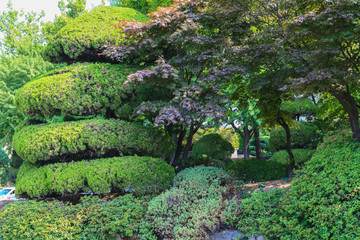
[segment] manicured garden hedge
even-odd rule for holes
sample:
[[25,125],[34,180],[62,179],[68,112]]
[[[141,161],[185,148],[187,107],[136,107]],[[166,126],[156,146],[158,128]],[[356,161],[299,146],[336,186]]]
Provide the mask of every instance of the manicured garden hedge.
[[[317,145],[321,140],[321,136],[319,127],[315,124],[310,122],[297,122],[297,127],[290,128],[291,136],[292,148],[306,148],[315,149]],[[285,132],[283,128],[276,129],[272,129],[270,133],[269,146],[270,151],[274,152],[286,149],[286,136]]]
[[45,49],[44,54],[47,59],[53,62],[69,62],[77,60],[78,61],[96,61],[101,60],[101,56],[97,54],[102,52],[102,50],[105,45],[119,45],[122,40],[120,30],[115,28],[114,25],[119,24],[119,20],[135,20],[143,22],[149,20],[146,16],[130,8],[110,7],[98,7],[88,13],[86,13],[75,19],[60,30],[56,36],[48,43]]
[[103,156],[135,155],[133,154],[161,157],[170,157],[173,151],[173,143],[170,137],[162,130],[137,124],[116,120],[91,119],[92,120],[86,120],[48,124],[32,125],[17,129],[13,142],[13,146],[17,153],[25,160],[33,163],[46,162],[62,161],[75,160],[89,158],[97,158]]
[[131,194],[127,194],[110,201],[96,197],[85,197],[81,199],[81,203],[76,205],[64,204],[63,202],[55,201],[43,202],[45,201],[22,201],[9,204],[0,212],[0,238],[5,240],[24,239],[86,239],[90,240],[107,239],[123,239],[127,237],[133,237],[138,234],[140,222],[147,208],[147,203],[152,197],[136,197]]
[[163,160],[149,157],[128,156],[126,157],[99,159],[87,161],[87,160],[76,162],[48,164],[48,165],[39,167],[26,161],[21,167],[16,182],[16,196],[27,196],[31,198],[42,197],[50,195],[58,195],[73,194],[91,191],[96,193],[124,192],[127,190],[139,193],[150,192],[155,192],[166,189],[171,183],[175,175],[173,167],[169,165]]
[[192,150],[194,155],[192,156],[197,157],[205,155],[210,158],[220,160],[226,160],[230,158],[232,153],[233,153],[234,149],[230,142],[224,139],[221,135],[217,134],[207,134],[198,140],[194,145]]
[[306,163],[304,168],[297,172],[297,176],[291,183],[291,188],[279,206],[280,212],[272,217],[272,222],[267,223],[271,227],[266,234],[270,239],[360,239],[360,192],[359,188],[360,184],[360,143],[353,140],[350,131],[343,131],[326,137],[323,142],[317,149],[311,160]]
[[81,116],[96,115],[105,115],[114,112],[122,105],[133,91],[134,87],[130,86],[122,87],[125,81],[127,76],[136,70],[136,68],[125,65],[116,64],[118,65],[95,63],[83,63],[57,70],[44,75],[40,78],[34,80],[25,85],[17,92],[16,99],[17,108],[25,115],[31,117],[37,116],[46,117],[57,115],[64,115],[69,114]]

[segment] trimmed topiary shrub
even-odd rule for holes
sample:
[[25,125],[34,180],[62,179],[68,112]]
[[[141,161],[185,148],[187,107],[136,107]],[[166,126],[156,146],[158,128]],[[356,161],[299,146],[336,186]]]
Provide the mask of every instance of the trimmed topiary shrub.
[[142,22],[147,21],[148,17],[130,8],[112,7],[98,7],[91,11],[80,16],[73,20],[60,30],[57,34],[46,46],[44,52],[44,56],[51,61],[54,62],[95,61],[104,60],[104,56],[99,56],[105,45],[118,45],[121,43],[122,39],[120,31],[113,26],[119,24],[120,20],[136,20]]
[[[295,162],[297,166],[302,165],[309,160],[310,160],[315,151],[316,150],[310,149],[292,149],[295,159]],[[285,170],[290,161],[290,159],[288,154],[286,150],[282,150],[273,154],[269,161],[276,162],[280,163],[285,166]]]
[[16,131],[13,142],[13,146],[17,153],[24,159],[33,163],[61,161],[69,161],[87,158],[96,158],[104,156],[135,155],[133,154],[161,157],[170,157],[173,150],[173,143],[170,137],[164,131],[139,124],[130,123],[117,120],[91,119],[93,120],[87,120],[49,124],[34,125],[26,126]]
[[350,131],[343,131],[326,137],[323,143],[319,145],[314,155],[297,174],[291,184],[291,188],[279,206],[280,212],[272,216],[271,228],[265,233],[269,239],[360,239],[360,192],[359,188],[360,184],[360,143],[353,140]]
[[[315,149],[317,145],[321,139],[320,130],[314,123],[306,122],[297,122],[298,128],[290,128],[291,135],[293,148],[308,148]],[[269,146],[270,151],[274,152],[286,149],[286,136],[285,132],[283,128],[276,129],[272,129],[270,133]]]
[[267,181],[280,179],[286,177],[286,169],[287,165],[284,165],[278,162],[261,159],[249,158],[251,159],[244,159],[233,161],[235,162],[226,169],[234,178],[245,181],[245,182],[254,181],[258,182],[263,181]]
[[91,191],[98,194],[103,193],[133,191],[138,193],[151,192],[157,192],[165,189],[171,184],[175,174],[173,167],[169,165],[163,160],[149,157],[145,157],[129,156],[130,157],[99,159],[95,160],[64,163],[57,163],[39,167],[28,162],[25,162],[20,169],[16,183],[16,196],[27,196],[31,198],[48,196],[49,195],[59,195],[74,194]]
[[220,230],[225,224],[227,210],[232,197],[230,188],[225,184],[232,179],[227,173],[220,169],[213,167],[194,167],[196,168],[187,169],[179,173],[175,179],[176,186],[160,195],[149,202],[149,207],[142,225],[142,239],[155,239],[158,237],[162,239],[208,239],[210,235]]
[[6,206],[0,213],[0,231],[2,239],[87,239],[91,240],[100,239],[112,239],[132,237],[138,234],[140,222],[147,208],[147,203],[151,197],[136,197],[131,194],[127,194],[110,201],[88,196],[81,199],[81,203],[74,205],[67,204],[57,201],[44,202],[42,201],[27,201],[15,202]]
[[133,92],[134,87],[130,86],[122,87],[125,81],[127,76],[137,69],[126,65],[118,65],[95,63],[82,63],[84,64],[75,65],[51,72],[43,76],[28,83],[18,90],[16,97],[16,107],[25,115],[31,117],[37,116],[42,117],[50,117],[56,115],[64,115],[69,114],[81,116],[96,115],[105,115],[115,116],[115,112]]
[[205,155],[213,159],[222,160],[227,160],[231,155],[234,151],[234,149],[230,142],[224,139],[218,134],[208,134],[204,136],[195,143],[192,150],[194,158],[195,157]]

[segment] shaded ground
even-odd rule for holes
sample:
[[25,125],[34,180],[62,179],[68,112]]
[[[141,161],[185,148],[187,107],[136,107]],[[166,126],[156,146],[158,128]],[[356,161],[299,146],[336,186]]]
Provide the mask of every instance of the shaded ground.
[[287,180],[278,180],[263,182],[252,183],[244,184],[244,186],[247,190],[249,192],[255,190],[260,190],[260,188],[261,188],[266,191],[273,190],[271,189],[289,188],[292,186],[290,185],[291,179]]

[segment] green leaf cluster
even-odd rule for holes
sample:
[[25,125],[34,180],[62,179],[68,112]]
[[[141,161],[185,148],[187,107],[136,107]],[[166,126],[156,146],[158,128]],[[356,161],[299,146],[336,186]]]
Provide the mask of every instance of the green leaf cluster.
[[109,0],[110,4],[113,6],[125,7],[132,8],[144,14],[147,14],[151,12],[156,10],[159,7],[167,7],[173,3],[173,0]]
[[221,135],[217,134],[208,134],[200,138],[194,145],[192,151],[193,149],[193,155],[194,157],[206,155],[208,157],[219,160],[227,160],[231,155],[234,151],[234,149],[230,142],[221,137]]
[[26,196],[32,198],[42,197],[50,195],[58,195],[73,194],[91,191],[97,194],[101,194],[113,192],[125,193],[127,191],[135,191],[136,193],[157,192],[165,189],[171,184],[175,174],[173,167],[169,165],[164,161],[160,159],[148,157],[129,156],[127,157],[122,157],[99,159],[89,161],[85,160],[76,162],[48,164],[40,167],[29,162],[25,162],[21,167],[16,182],[16,196]]
[[356,239],[360,238],[360,233],[359,229],[360,225],[359,219],[360,215],[360,160],[360,145],[352,139],[350,131],[346,130],[330,134],[324,139],[324,143],[320,144],[310,161],[308,161],[302,169],[297,172],[297,177],[292,181],[291,188],[279,205],[280,212],[272,217],[271,227],[266,234],[271,239]]
[[196,167],[187,169],[179,173],[174,181],[176,186],[156,197],[149,202],[149,207],[145,217],[141,230],[143,239],[156,239],[156,236],[165,239],[208,239],[211,234],[217,232],[226,220],[226,214],[230,200],[222,196],[230,196],[230,188],[225,184],[231,181],[231,177],[222,169],[214,167]]
[[137,68],[118,64],[117,65],[96,63],[85,63],[83,64],[75,65],[50,72],[28,83],[17,92],[16,99],[16,103],[19,110],[25,115],[31,117],[35,116],[46,117],[50,117],[56,115],[64,115],[69,114],[81,116],[95,115],[96,114],[106,116],[107,112],[115,112],[121,105],[124,99],[132,94],[133,87],[121,87],[126,80],[127,75],[131,74]]
[[14,135],[13,147],[20,156],[27,161],[34,163],[41,163],[57,161],[70,161],[65,158],[70,158],[70,160],[96,158],[110,154],[117,156],[122,155],[146,155],[169,158],[173,150],[173,144],[171,139],[163,130],[138,124],[115,120],[93,119],[86,120],[48,124],[32,125],[19,128]]
[[109,201],[95,197],[87,196],[82,198],[80,203],[75,205],[68,204],[58,201],[22,201],[9,204],[0,212],[0,231],[2,239],[83,239],[95,240],[96,239],[111,239],[131,237],[137,234],[140,222],[147,208],[147,203],[151,197],[146,196],[140,197],[136,197],[132,194],[128,194]]
[[[321,136],[319,127],[315,124],[310,122],[297,122],[296,126],[291,128],[290,129],[292,148],[308,148],[315,149],[317,145],[321,140]],[[273,153],[280,150],[286,149],[286,134],[284,128],[275,128],[270,131],[269,148]]]
[[119,30],[114,27],[117,24],[119,24],[120,20],[134,20],[142,22],[149,20],[146,16],[130,8],[112,7],[107,7],[98,7],[87,13],[85,13],[71,21],[62,28],[45,47],[44,54],[45,57],[53,62],[72,62],[76,60],[79,61],[97,61],[102,58],[98,55],[102,50],[105,45],[118,45],[124,40]]

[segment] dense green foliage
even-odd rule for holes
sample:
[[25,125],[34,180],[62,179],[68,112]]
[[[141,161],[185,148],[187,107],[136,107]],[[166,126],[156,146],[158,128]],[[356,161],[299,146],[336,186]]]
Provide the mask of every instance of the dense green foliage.
[[293,101],[286,101],[282,102],[281,107],[281,109],[286,111],[290,113],[293,117],[294,118],[299,121],[299,118],[302,117],[310,118],[315,117],[318,110],[316,106],[311,100],[307,99],[297,99]]
[[218,168],[212,167],[195,167],[180,172],[175,179],[176,186],[156,197],[151,201],[142,226],[143,239],[156,239],[156,236],[166,239],[207,239],[209,235],[219,230],[226,220],[226,214],[230,201],[235,201],[226,198],[231,196],[231,189],[225,184],[231,182],[231,177],[224,171]]
[[217,134],[208,134],[200,138],[194,145],[192,151],[193,149],[193,156],[196,157],[205,155],[210,158],[220,160],[227,160],[231,155],[234,151],[234,149],[230,142],[222,138],[221,135]]
[[[286,169],[290,161],[289,156],[286,150],[276,152],[269,160],[255,159],[256,158],[236,160],[233,164],[228,167],[228,171],[236,178],[245,181],[267,181],[280,179],[286,177]],[[314,150],[308,149],[293,149],[292,151],[294,155],[296,165],[298,166],[309,160],[314,152]]]
[[174,0],[109,0],[110,4],[113,6],[125,7],[132,8],[144,14],[147,14],[151,12],[156,10],[159,7],[166,7],[172,4]]
[[[297,166],[302,165],[309,160],[310,160],[315,151],[316,150],[310,149],[292,149],[295,159],[295,162]],[[275,152],[269,161],[281,163],[282,165],[286,166],[288,165],[290,161],[289,156],[286,150],[280,150],[282,151]]]
[[47,202],[41,201],[24,201],[8,204],[0,213],[0,236],[4,239],[79,239],[87,239],[91,240],[100,239],[111,239],[131,237],[137,234],[140,221],[144,215],[147,208],[147,202],[151,197],[135,197],[131,194],[127,194],[110,201],[96,197],[85,197],[81,199],[81,203],[74,205],[67,204],[57,201],[51,201]]
[[78,159],[93,158],[109,155],[117,156],[122,155],[146,155],[170,158],[173,148],[171,138],[162,130],[137,124],[116,120],[91,119],[93,120],[87,120],[48,124],[34,125],[26,126],[16,131],[14,137],[13,146],[17,153],[24,159],[33,163],[37,163],[49,161],[70,161]]
[[96,61],[101,59],[98,55],[106,44],[107,45],[120,44],[122,40],[120,31],[114,28],[114,25],[119,24],[119,20],[130,20],[145,21],[149,20],[146,16],[130,8],[110,7],[98,7],[91,11],[82,15],[66,24],[46,46],[44,53],[46,57],[52,61],[62,62],[67,61],[71,62],[76,60],[89,61]]
[[47,116],[72,114],[75,115],[90,115],[99,114],[104,115],[109,114],[114,115],[116,110],[120,107],[123,102],[132,92],[131,86],[121,87],[126,80],[127,75],[128,75],[137,69],[126,65],[118,65],[94,63],[86,63],[68,67],[48,73],[29,83],[19,90],[16,97],[16,103],[19,110],[25,115],[30,117],[35,116]]
[[40,167],[27,162],[22,165],[19,172],[16,183],[16,196],[27,196],[33,198],[51,195],[58,195],[73,194],[91,191],[94,193],[104,193],[117,192],[134,191],[138,193],[151,192],[155,192],[166,189],[172,182],[174,175],[174,169],[163,160],[149,157],[127,156],[129,157],[97,159],[89,161],[85,160],[76,162],[48,164]]
[[[320,130],[316,124],[308,122],[297,122],[297,126],[290,128],[292,147],[295,148],[308,148],[315,149],[317,145],[321,139]],[[283,128],[277,129],[272,129],[270,133],[269,145],[270,151],[275,152],[286,148],[286,136],[285,132]]]
[[360,233],[359,229],[360,203],[359,187],[360,183],[360,147],[359,143],[352,140],[349,131],[342,131],[327,137],[322,144],[320,144],[310,161],[306,163],[304,168],[299,171],[296,178],[292,182],[292,187],[279,206],[281,211],[273,218],[272,227],[267,234],[270,238],[292,239],[356,239],[360,237]]

